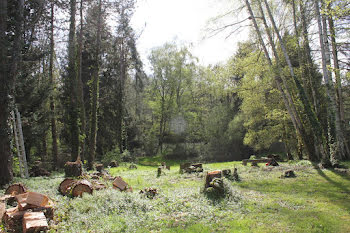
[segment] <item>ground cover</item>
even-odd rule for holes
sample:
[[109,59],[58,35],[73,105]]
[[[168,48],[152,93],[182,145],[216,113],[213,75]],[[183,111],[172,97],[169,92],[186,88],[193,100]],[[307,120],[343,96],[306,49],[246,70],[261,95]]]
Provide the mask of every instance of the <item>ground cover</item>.
[[[129,170],[128,163],[108,171],[114,176],[122,176],[134,189],[134,193],[122,193],[111,188],[95,192],[91,195],[85,195],[81,198],[72,198],[61,196],[57,190],[59,184],[64,178],[63,174],[54,172],[50,178],[39,177],[26,180],[16,178],[15,182],[22,182],[31,190],[49,195],[56,203],[55,221],[51,223],[51,232],[118,232],[350,232],[350,175],[331,170],[323,170],[317,169],[310,163],[306,161],[290,163],[283,163],[278,167],[266,167],[263,163],[258,167],[244,166],[239,162],[212,163],[202,165],[205,171],[237,167],[240,178],[240,182],[225,180],[231,190],[226,197],[217,198],[209,197],[202,192],[204,184],[202,173],[196,174],[179,174],[179,164],[175,161],[167,161],[171,166],[171,170],[157,178],[157,165],[161,162],[161,158],[156,157],[139,160],[136,170]],[[148,199],[137,192],[147,187],[157,188],[159,194],[153,199]],[[292,168],[296,174],[295,178],[280,178],[284,171]],[[0,190],[1,195],[5,190]]]

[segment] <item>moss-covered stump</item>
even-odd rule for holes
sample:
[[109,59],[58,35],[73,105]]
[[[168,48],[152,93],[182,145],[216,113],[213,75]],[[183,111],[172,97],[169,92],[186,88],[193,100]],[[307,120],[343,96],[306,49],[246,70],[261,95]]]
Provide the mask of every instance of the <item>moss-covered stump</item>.
[[77,177],[82,175],[82,162],[80,161],[76,161],[74,162],[66,162],[65,166],[65,176],[68,177]]

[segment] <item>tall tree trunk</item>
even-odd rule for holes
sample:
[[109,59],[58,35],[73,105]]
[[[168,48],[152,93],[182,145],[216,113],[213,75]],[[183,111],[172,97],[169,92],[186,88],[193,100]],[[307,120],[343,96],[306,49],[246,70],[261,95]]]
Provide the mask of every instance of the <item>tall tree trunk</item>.
[[[296,76],[290,59],[285,46],[278,29],[269,6],[267,0],[263,0],[275,33],[276,34],[284,55],[286,61],[288,65],[290,73],[296,85],[298,93],[308,119],[311,125],[313,133],[313,137],[315,140],[317,148],[318,146],[321,150],[322,155],[323,159],[323,162],[329,164],[328,157],[329,159],[328,147],[326,139],[326,134],[323,129],[315,113],[312,109],[309,101],[307,98],[305,91],[300,82]],[[259,0],[259,4],[261,4],[260,2]],[[319,142],[319,138],[321,139]]]
[[[326,22],[324,18],[321,17],[319,6],[319,2],[316,0],[314,0],[315,11],[317,19],[319,33],[319,37],[321,49],[322,61],[322,65],[324,81],[327,89],[327,95],[329,99],[329,110],[334,117],[335,121],[335,125],[336,141],[337,150],[340,154],[340,158],[344,158],[348,157],[349,152],[347,150],[346,152],[345,141],[346,143],[341,126],[339,110],[338,112],[337,110],[335,98],[335,94],[330,72],[327,67],[327,65],[330,65],[330,53],[328,43]],[[336,163],[339,158],[336,152],[332,154],[332,156]]]
[[306,76],[307,76],[309,80],[312,98],[312,101],[315,113],[317,116],[319,113],[319,100],[318,95],[319,97],[319,92],[315,86],[316,82],[315,78],[312,74],[313,64],[311,55],[311,51],[310,44],[308,36],[308,29],[305,10],[305,6],[303,1],[299,1],[300,14],[301,16],[302,37],[303,43],[302,41],[303,53],[303,61],[305,69]]
[[53,95],[54,95],[55,83],[53,74],[54,64],[54,53],[55,55],[54,48],[54,2],[52,2],[51,5],[51,16],[50,21],[51,25],[50,42],[50,52],[49,77],[51,86],[50,105],[50,113],[51,129],[52,143],[53,169],[57,169],[58,154],[57,133],[56,119],[55,108],[54,98]]
[[70,105],[68,111],[69,122],[69,126],[71,138],[70,144],[71,148],[71,160],[74,161],[79,159],[79,133],[78,118],[77,87],[77,80],[76,63],[75,54],[76,50],[75,39],[76,34],[75,30],[76,0],[70,0],[70,25],[69,34],[68,57],[69,61],[68,68],[68,81],[70,100]]
[[97,128],[97,120],[98,122],[97,116],[98,106],[99,84],[99,67],[101,39],[101,13],[102,15],[101,6],[101,0],[99,0],[98,13],[97,33],[95,52],[95,64],[93,77],[92,90],[92,98],[91,117],[91,121],[90,138],[89,143],[90,141],[89,150],[88,167],[89,169],[93,169],[93,164],[95,157],[96,146]]
[[85,158],[86,136],[87,132],[86,131],[86,115],[84,101],[83,83],[82,78],[82,57],[83,37],[83,0],[80,0],[80,31],[78,43],[78,73],[78,97],[80,116],[81,127],[80,131],[83,136],[83,140],[81,143],[81,150],[80,157],[83,162]]
[[9,117],[10,113],[10,101],[8,96],[14,84],[14,77],[8,76],[7,50],[9,45],[6,34],[7,26],[7,0],[1,0],[0,3],[0,70],[3,72],[0,72],[0,104],[1,108],[0,115],[0,186],[4,185],[8,183],[13,179],[12,162],[12,158],[10,146],[10,142],[8,122]]

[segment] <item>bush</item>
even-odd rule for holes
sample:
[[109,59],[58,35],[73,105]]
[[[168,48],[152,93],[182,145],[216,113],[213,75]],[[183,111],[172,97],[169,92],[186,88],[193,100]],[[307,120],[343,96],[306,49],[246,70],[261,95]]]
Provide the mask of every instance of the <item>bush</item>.
[[105,166],[107,166],[111,163],[109,162],[115,161],[119,163],[121,162],[121,157],[120,150],[118,146],[117,145],[114,149],[106,153],[103,157],[101,161],[104,165]]
[[121,160],[124,162],[135,162],[135,156],[126,149],[126,151],[125,149],[121,155]]

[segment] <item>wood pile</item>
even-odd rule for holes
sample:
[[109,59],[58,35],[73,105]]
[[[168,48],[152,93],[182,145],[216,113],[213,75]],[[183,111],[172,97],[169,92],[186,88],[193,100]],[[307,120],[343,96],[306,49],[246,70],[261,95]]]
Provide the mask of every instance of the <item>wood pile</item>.
[[119,191],[123,191],[132,192],[133,191],[132,187],[129,186],[128,183],[123,180],[122,177],[119,176],[115,177],[115,178],[113,182],[113,188],[119,190]]
[[180,164],[180,173],[190,173],[199,172],[203,172],[203,168],[201,163],[192,164],[190,163],[182,163],[184,164]]
[[[27,192],[26,189],[24,193],[16,194],[13,191],[12,194],[8,194],[0,198],[0,217],[2,221],[8,232],[22,232],[26,233],[35,232],[46,231],[48,228],[48,220],[53,220],[54,211],[53,202],[45,195],[40,193],[34,192]],[[18,206],[6,209],[6,203],[12,198],[13,198],[17,201],[17,205]],[[18,192],[19,187],[25,187],[19,184],[15,184],[10,186],[7,190],[17,190]]]
[[64,165],[65,171],[65,176],[68,177],[75,177],[82,176],[82,163],[81,161],[69,162],[69,161]]

